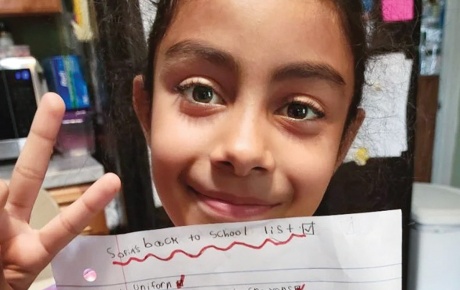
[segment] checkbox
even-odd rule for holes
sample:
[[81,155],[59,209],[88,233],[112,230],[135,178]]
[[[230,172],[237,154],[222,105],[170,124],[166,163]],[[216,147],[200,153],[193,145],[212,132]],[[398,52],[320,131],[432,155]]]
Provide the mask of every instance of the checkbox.
[[311,223],[302,223],[302,231],[304,235],[315,235],[314,226],[314,222],[309,222]]

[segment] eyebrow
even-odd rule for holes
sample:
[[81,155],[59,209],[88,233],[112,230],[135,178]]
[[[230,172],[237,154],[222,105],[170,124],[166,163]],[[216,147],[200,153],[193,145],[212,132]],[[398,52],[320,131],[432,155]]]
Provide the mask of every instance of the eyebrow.
[[175,44],[168,49],[165,54],[167,61],[174,59],[178,59],[194,57],[201,58],[206,60],[212,63],[217,65],[224,66],[234,71],[238,71],[239,65],[232,55],[226,52],[222,51],[200,42],[189,40],[184,40],[186,41],[179,42]]
[[328,64],[320,63],[305,62],[303,63],[298,63],[290,64],[279,69],[276,72],[273,76],[273,80],[277,81],[281,81],[286,79],[295,78],[304,78],[309,79],[314,78],[323,80],[343,87],[346,83],[340,73]]
[[[229,53],[212,47],[205,43],[192,40],[185,40],[175,44],[168,49],[165,54],[167,62],[176,59],[184,59],[196,57],[204,59],[214,64],[226,67],[233,71],[238,72],[240,66],[234,57]],[[288,64],[277,69],[272,77],[272,81],[280,81],[293,78],[308,79],[320,79],[334,84],[340,86],[344,86],[346,83],[340,73],[330,65],[324,63],[306,62],[300,62],[298,63]]]

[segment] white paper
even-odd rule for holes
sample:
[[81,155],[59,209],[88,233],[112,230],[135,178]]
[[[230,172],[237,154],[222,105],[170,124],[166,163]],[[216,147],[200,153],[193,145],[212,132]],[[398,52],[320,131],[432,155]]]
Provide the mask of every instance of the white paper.
[[[345,215],[281,219],[253,222],[180,227],[114,236],[88,237],[80,236],[56,256],[52,264],[57,286],[59,290],[86,289],[118,290],[163,289],[228,289],[263,290],[276,289],[283,290],[347,289],[386,290],[401,289],[401,241],[402,235],[400,210]],[[88,269],[94,270],[98,276],[94,282],[86,282],[83,273]]]
[[366,148],[370,158],[389,157],[400,157],[402,152],[407,151],[407,133],[406,116],[408,96],[412,69],[412,60],[406,59],[404,53],[392,53],[375,57],[368,64],[366,70],[366,84],[363,90],[363,96],[362,107],[366,113],[366,117],[348,154],[345,161],[353,161],[355,152],[360,148]]

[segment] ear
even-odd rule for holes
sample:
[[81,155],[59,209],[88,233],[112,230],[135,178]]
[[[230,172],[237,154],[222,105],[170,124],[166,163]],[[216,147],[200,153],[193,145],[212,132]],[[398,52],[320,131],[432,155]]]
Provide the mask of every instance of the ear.
[[365,112],[362,108],[358,108],[357,114],[355,118],[349,126],[346,133],[345,134],[340,147],[335,168],[336,171],[340,165],[341,165],[357,134],[364,120],[365,116]]
[[133,107],[143,131],[148,143],[150,142],[151,115],[152,105],[151,99],[148,92],[144,88],[144,83],[142,75],[137,75],[133,81]]

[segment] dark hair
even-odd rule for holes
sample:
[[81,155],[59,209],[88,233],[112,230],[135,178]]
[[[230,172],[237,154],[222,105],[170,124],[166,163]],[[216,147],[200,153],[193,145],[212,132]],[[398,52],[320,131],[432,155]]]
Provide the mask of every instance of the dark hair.
[[[343,29],[349,41],[354,59],[354,76],[355,80],[353,97],[349,109],[342,138],[346,132],[348,127],[356,116],[358,108],[362,99],[362,92],[365,81],[365,66],[367,58],[366,35],[364,24],[362,0],[330,0],[335,4],[342,22]],[[145,90],[148,90],[149,96],[153,97],[153,81],[155,56],[159,45],[173,19],[178,7],[179,0],[158,0],[155,4],[157,8],[157,14],[150,33],[148,41],[148,60],[144,75]]]

